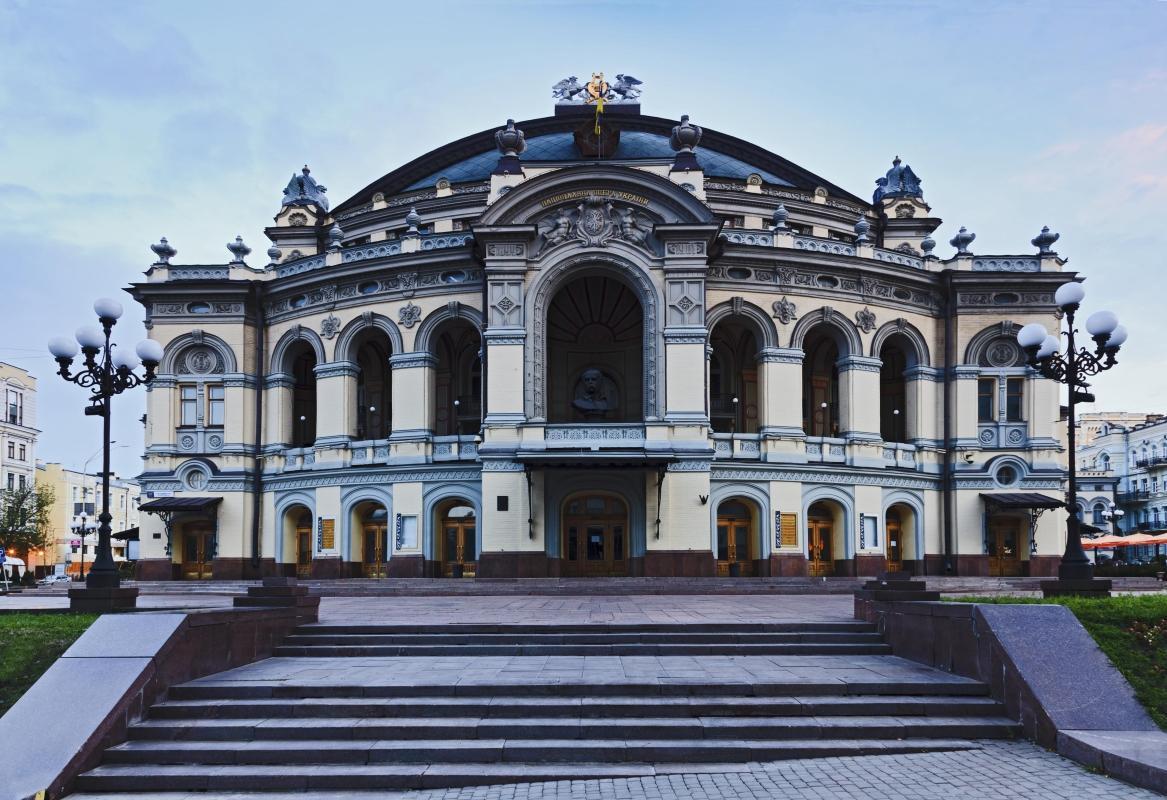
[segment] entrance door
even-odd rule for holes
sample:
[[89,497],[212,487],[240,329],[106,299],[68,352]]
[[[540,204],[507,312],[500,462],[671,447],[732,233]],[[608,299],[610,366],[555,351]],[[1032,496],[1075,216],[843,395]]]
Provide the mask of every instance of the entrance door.
[[301,526],[296,529],[297,554],[296,565],[296,577],[306,579],[310,577],[312,558],[312,535],[311,528]]
[[892,572],[902,571],[903,566],[903,536],[901,520],[897,512],[889,510],[885,519],[886,539],[887,543],[886,552],[886,570]]
[[833,575],[834,565],[832,550],[833,521],[828,519],[814,518],[808,518],[808,547],[809,575],[816,577]]
[[446,577],[473,577],[476,573],[477,560],[476,521],[471,508],[466,506],[456,506],[447,511],[441,522],[443,554],[442,575]]
[[182,578],[187,579],[210,579],[212,575],[212,561],[214,553],[214,534],[209,524],[194,524],[188,526],[184,529],[182,541]]
[[613,495],[601,494],[573,495],[564,504],[562,556],[564,574],[571,576],[627,576],[628,520],[627,507],[623,500]]
[[363,577],[372,578],[383,578],[387,575],[385,557],[387,547],[387,526],[383,524],[366,523],[363,530],[362,571]]
[[716,574],[720,576],[753,576],[758,555],[753,534],[752,516],[749,508],[743,501],[731,500],[721,504],[718,509],[717,531]]
[[995,518],[991,520],[988,540],[989,572],[990,576],[1008,577],[1021,575],[1021,526],[1019,520],[1007,518]]

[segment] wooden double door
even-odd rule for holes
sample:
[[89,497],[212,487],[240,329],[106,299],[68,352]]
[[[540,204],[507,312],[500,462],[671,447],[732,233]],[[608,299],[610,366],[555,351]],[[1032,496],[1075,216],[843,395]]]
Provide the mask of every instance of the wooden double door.
[[622,576],[628,574],[628,510],[624,500],[612,494],[600,493],[572,495],[564,504],[562,528],[562,561],[564,574],[570,576]]
[[748,508],[742,502],[730,501],[719,507],[716,531],[716,575],[721,576],[745,577],[756,575],[756,562],[760,557],[757,536],[754,535],[752,518]]
[[382,578],[387,576],[387,561],[388,543],[387,526],[383,524],[366,524],[363,529],[362,556],[362,576],[369,578]]
[[298,526],[296,530],[296,574],[298,578],[306,579],[310,577],[313,554],[312,539],[312,530],[310,526]]
[[475,516],[447,517],[441,519],[442,563],[442,577],[472,577],[476,574],[477,560],[477,528]]
[[212,578],[212,563],[215,553],[215,535],[211,523],[193,523],[185,526],[182,535],[182,552],[181,573],[183,578],[195,580]]
[[1002,518],[996,517],[990,519],[987,543],[987,551],[989,558],[989,576],[1006,577],[1020,576],[1022,572],[1021,554],[1023,547],[1023,528],[1020,520],[1013,518]]
[[832,542],[833,536],[833,520],[824,518],[809,517],[807,525],[808,573],[813,577],[830,576],[834,574],[834,559]]
[[885,519],[886,547],[886,570],[890,572],[898,572],[903,570],[903,530],[900,518],[896,515],[889,513]]

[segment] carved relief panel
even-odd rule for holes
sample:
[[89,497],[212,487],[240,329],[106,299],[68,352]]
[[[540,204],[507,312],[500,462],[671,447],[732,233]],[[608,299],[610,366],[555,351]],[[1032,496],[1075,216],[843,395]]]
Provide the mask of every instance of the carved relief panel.
[[493,280],[488,283],[488,302],[489,306],[488,327],[519,327],[523,326],[522,299],[523,293],[521,280]]
[[704,281],[699,279],[678,279],[668,281],[666,290],[668,303],[666,325],[671,326],[704,325]]

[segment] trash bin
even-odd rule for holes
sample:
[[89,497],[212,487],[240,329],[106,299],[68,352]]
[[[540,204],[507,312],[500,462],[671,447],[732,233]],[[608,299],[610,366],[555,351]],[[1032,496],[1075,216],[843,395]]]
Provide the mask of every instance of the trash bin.
[[729,576],[733,578],[737,578],[741,576],[741,564],[738,562],[731,562],[729,566]]

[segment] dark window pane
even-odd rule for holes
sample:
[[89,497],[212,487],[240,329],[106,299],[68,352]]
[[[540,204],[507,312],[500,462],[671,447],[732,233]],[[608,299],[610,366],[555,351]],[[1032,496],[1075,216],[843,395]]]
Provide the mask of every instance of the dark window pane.
[[728,526],[724,525],[718,525],[717,530],[717,559],[723,561],[728,560]]

